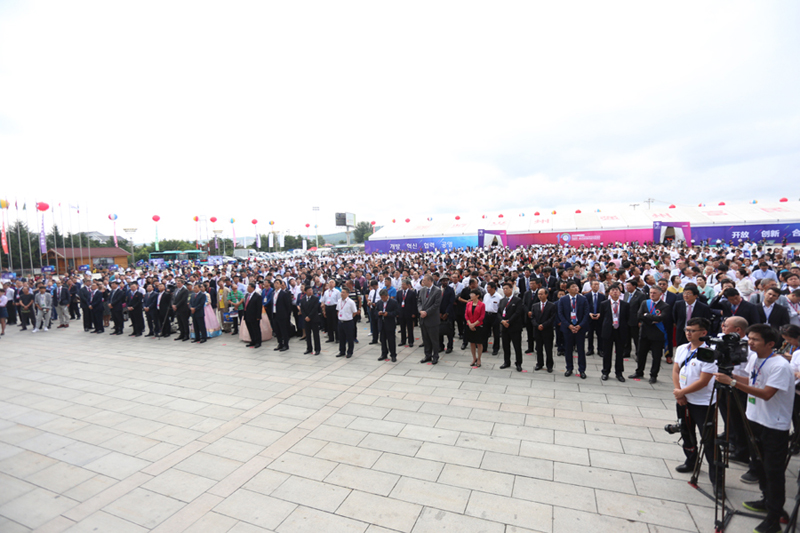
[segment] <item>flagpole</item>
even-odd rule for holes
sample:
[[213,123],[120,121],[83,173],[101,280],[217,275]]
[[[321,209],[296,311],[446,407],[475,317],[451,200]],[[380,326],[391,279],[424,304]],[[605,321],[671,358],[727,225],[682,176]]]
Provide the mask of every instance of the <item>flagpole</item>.
[[10,203],[9,206],[6,210],[7,211],[5,216],[6,218],[6,222],[8,225],[8,233],[7,231],[8,236],[7,238],[8,242],[9,254],[8,253],[9,261],[9,271],[12,272],[14,271],[13,266],[13,248],[10,242],[10,218],[9,214],[10,210]]
[[[82,239],[81,224],[79,209],[79,205],[78,203],[77,216],[78,220],[79,242],[80,255],[81,261],[81,265],[84,264],[83,257]],[[73,258],[74,260],[74,255]]]
[[[71,240],[71,247],[73,251],[73,268],[74,266],[74,235],[72,231],[71,220],[71,211],[72,207],[69,203],[69,209],[68,214],[70,222],[69,229]],[[64,252],[65,266],[67,273],[69,272],[67,255],[65,249]],[[63,217],[63,211],[62,213],[62,219]],[[64,246],[65,248],[65,241]]]
[[18,203],[15,197],[16,216],[17,220],[18,232],[18,244],[20,256],[20,276],[24,278],[24,261],[21,243],[21,220],[19,216],[19,212]]
[[29,250],[29,260],[31,271],[31,277],[35,276],[34,275],[34,271],[33,262],[32,250],[30,240],[30,235],[29,220],[27,206],[25,202],[23,206],[23,211],[25,211],[26,217],[26,227],[28,230],[27,242]]
[[[54,256],[56,273],[58,276],[59,272],[59,268],[57,258],[57,233],[55,230],[57,226],[55,219],[55,207],[52,207],[51,211],[53,224],[54,228]],[[48,262],[49,266],[49,253],[47,256]]]
[[[91,279],[93,263],[91,255],[91,241],[90,237],[87,236],[88,254],[88,259],[90,268],[89,271],[90,277]],[[87,224],[87,230],[89,226],[89,224],[88,205],[86,208]]]

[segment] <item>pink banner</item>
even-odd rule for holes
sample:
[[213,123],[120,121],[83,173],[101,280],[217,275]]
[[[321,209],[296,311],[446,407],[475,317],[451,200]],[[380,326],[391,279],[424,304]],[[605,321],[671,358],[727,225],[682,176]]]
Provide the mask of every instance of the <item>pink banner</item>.
[[572,246],[608,244],[618,242],[626,242],[637,241],[641,243],[651,241],[653,237],[653,229],[633,229],[629,230],[607,230],[545,233],[523,234],[507,234],[508,246],[512,248],[519,246],[527,246],[535,244],[568,244]]
[[118,247],[118,244],[116,230],[116,223],[114,220],[113,225],[114,239],[115,247]]

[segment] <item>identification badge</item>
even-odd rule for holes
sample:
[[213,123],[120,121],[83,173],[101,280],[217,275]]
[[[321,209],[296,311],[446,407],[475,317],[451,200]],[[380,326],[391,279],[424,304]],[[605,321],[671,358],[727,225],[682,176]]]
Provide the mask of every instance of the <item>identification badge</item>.
[[756,403],[756,398],[752,396],[749,396],[748,398],[748,402],[751,404],[755,405]]
[[404,301],[401,303],[401,307],[404,307],[405,306],[405,302]]
[[342,319],[343,315],[344,314],[340,311],[338,314],[338,318],[341,319]]
[[577,318],[576,312],[574,311],[572,311],[571,314],[571,318],[572,320],[576,320]]

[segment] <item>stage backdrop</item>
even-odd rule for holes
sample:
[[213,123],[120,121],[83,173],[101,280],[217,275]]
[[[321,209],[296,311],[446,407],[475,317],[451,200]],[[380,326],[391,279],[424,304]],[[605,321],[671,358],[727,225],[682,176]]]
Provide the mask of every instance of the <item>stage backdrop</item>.
[[365,241],[365,253],[386,253],[396,251],[421,252],[438,250],[440,251],[460,248],[475,247],[478,245],[478,236],[473,236],[442,237],[424,238],[400,239]]

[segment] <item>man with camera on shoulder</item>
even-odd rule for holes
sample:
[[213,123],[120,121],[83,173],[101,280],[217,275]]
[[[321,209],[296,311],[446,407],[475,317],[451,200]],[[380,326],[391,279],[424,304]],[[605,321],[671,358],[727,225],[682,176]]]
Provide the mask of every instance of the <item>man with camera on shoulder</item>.
[[687,320],[685,328],[685,334],[688,342],[676,348],[672,377],[680,427],[686,462],[676,467],[676,471],[682,473],[692,472],[698,459],[698,441],[695,428],[699,428],[700,436],[704,443],[704,452],[709,471],[709,477],[716,493],[723,487],[717,487],[717,475],[714,454],[713,438],[703,425],[707,417],[708,409],[715,409],[716,397],[713,380],[718,368],[716,363],[702,362],[697,356],[699,349],[708,347],[701,338],[707,335],[710,324],[706,318],[697,317]]
[[777,355],[775,350],[780,343],[780,335],[770,324],[754,324],[747,329],[749,348],[756,353],[757,358],[751,358],[747,367],[750,377],[747,381],[719,373],[715,374],[716,380],[725,385],[729,385],[748,394],[746,414],[753,433],[760,460],[756,456],[750,466],[758,478],[763,499],[743,503],[744,507],[752,511],[767,513],[767,517],[753,530],[759,533],[776,533],[781,531],[780,519],[787,516],[783,508],[785,501],[785,466],[794,397],[794,376],[789,362],[783,357]]

